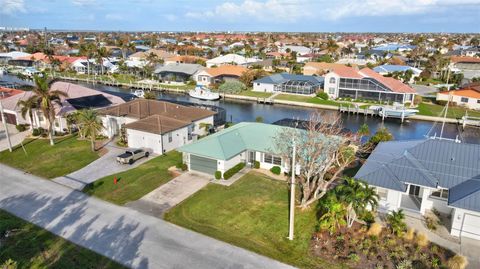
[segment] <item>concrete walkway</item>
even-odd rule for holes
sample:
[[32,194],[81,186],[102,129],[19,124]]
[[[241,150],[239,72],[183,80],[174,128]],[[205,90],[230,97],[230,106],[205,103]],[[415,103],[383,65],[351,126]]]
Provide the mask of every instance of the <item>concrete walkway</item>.
[[293,268],[282,263],[174,225],[157,218],[149,216],[128,208],[119,206],[94,198],[51,181],[46,180],[0,164],[0,170],[3,174],[0,178],[0,208],[50,231],[79,245],[99,253],[131,268],[153,268],[157,269],[186,268]]
[[146,195],[140,199],[126,204],[126,206],[137,210],[143,213],[158,217],[162,217],[164,213],[201,189],[209,183],[212,177],[213,176],[197,172],[191,171],[183,174],[175,178]]
[[82,190],[86,185],[106,176],[111,175],[134,168],[154,157],[144,158],[138,160],[132,165],[116,163],[116,156],[124,152],[127,149],[116,146],[112,141],[105,146],[108,151],[107,153],[83,168],[65,176],[55,178],[51,180],[76,190]]
[[225,186],[229,186],[233,184],[245,175],[249,173],[252,169],[246,166],[247,167],[245,167],[234,175],[229,179],[228,180],[220,179],[221,180],[212,179],[212,181],[210,182],[217,184]]
[[[19,144],[30,134],[29,130],[22,132],[18,132],[15,126],[11,124],[7,124],[8,131],[10,136],[10,140],[13,148],[14,147]],[[6,132],[3,124],[0,120],[0,151],[8,150],[8,143],[6,137]]]

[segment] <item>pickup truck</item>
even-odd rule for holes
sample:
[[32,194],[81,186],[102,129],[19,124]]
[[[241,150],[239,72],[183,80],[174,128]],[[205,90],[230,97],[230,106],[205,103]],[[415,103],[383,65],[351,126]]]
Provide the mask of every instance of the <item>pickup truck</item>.
[[116,159],[118,163],[125,164],[132,164],[137,160],[143,157],[149,157],[149,152],[145,150],[141,149],[130,149],[132,150],[128,150],[123,153],[119,155],[118,155]]

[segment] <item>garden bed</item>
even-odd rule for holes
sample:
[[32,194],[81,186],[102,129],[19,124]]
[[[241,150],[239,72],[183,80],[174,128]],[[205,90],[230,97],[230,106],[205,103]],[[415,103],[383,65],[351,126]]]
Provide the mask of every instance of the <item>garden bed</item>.
[[343,227],[335,233],[331,234],[327,231],[321,231],[314,234],[312,241],[313,254],[325,260],[336,261],[347,264],[354,268],[414,268],[418,269],[427,268],[441,268],[447,264],[448,259],[456,254],[437,245],[430,243],[423,247],[419,245],[416,236],[412,238],[402,237],[397,236],[384,229],[379,236],[368,236],[366,226],[357,223],[350,229]]

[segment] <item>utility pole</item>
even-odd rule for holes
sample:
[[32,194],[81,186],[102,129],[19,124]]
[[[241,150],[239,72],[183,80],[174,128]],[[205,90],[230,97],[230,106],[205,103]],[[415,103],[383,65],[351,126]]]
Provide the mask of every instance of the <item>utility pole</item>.
[[6,122],[6,118],[4,114],[2,102],[0,99],[0,111],[1,117],[4,127],[9,151],[12,152],[12,147],[8,130],[7,124]]
[[290,202],[289,223],[289,234],[288,238],[289,240],[293,240],[294,236],[294,219],[295,199],[295,159],[296,147],[295,140],[293,140],[293,149],[292,162],[291,171]]
[[450,86],[449,82],[450,74],[450,69],[448,69],[447,77],[447,81],[446,81],[448,89],[448,98],[447,103],[445,109],[445,111],[441,128],[440,135],[440,139],[444,138],[443,137],[443,133],[445,125],[447,115],[449,106],[449,103],[452,97],[452,95],[450,91]]

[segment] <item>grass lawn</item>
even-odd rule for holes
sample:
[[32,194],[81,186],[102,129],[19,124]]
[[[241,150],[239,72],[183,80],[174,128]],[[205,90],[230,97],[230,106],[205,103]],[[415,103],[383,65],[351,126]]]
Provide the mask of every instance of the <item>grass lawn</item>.
[[87,186],[83,191],[88,194],[95,196],[113,203],[122,205],[128,202],[137,200],[173,178],[173,177],[167,170],[168,168],[181,162],[181,153],[173,151],[162,156],[156,157],[134,168],[121,173],[116,174],[118,181],[116,186],[113,181],[113,175],[105,177],[96,181],[91,185]]
[[98,153],[92,152],[90,148],[90,141],[78,140],[76,136],[68,136],[55,139],[56,143],[54,146],[50,146],[48,139],[28,139],[24,141],[26,153],[23,150],[21,146],[17,146],[11,154],[8,150],[0,152],[0,162],[5,164],[25,171],[32,174],[51,179],[60,176],[66,175],[83,167],[95,160],[99,157]]
[[273,93],[261,92],[256,92],[251,90],[247,90],[239,93],[234,93],[237,95],[247,96],[251,97],[268,98],[273,95],[271,94]]
[[[0,264],[3,264],[6,260],[11,259],[17,263],[18,268],[57,268],[61,269],[66,268],[124,268],[123,266],[109,259],[94,252],[76,245],[43,229],[22,220],[0,209],[0,241],[1,245],[0,252]],[[12,231],[10,236],[4,239],[4,236],[6,231]]]
[[[419,115],[434,116],[443,117],[442,111],[445,107],[436,104],[420,103],[417,109],[419,110]],[[448,110],[447,117],[452,118],[460,118],[465,115],[465,111],[468,110],[468,114],[469,116],[480,117],[480,111],[470,110],[460,107],[454,107],[450,106]]]
[[279,100],[285,100],[299,102],[303,102],[307,103],[318,104],[334,106],[341,106],[339,105],[343,103],[331,100],[324,100],[320,98],[316,97],[306,96],[293,95],[283,94],[279,94],[281,95],[277,95],[274,99]]
[[224,241],[256,252],[287,263],[304,268],[343,268],[338,265],[333,265],[311,255],[309,250],[310,240],[317,222],[314,210],[303,212],[297,211],[295,219],[295,240],[291,241],[287,240],[288,232],[288,188],[286,182],[276,181],[252,171],[230,187],[214,184],[210,184],[165,214],[165,219],[176,224]]

